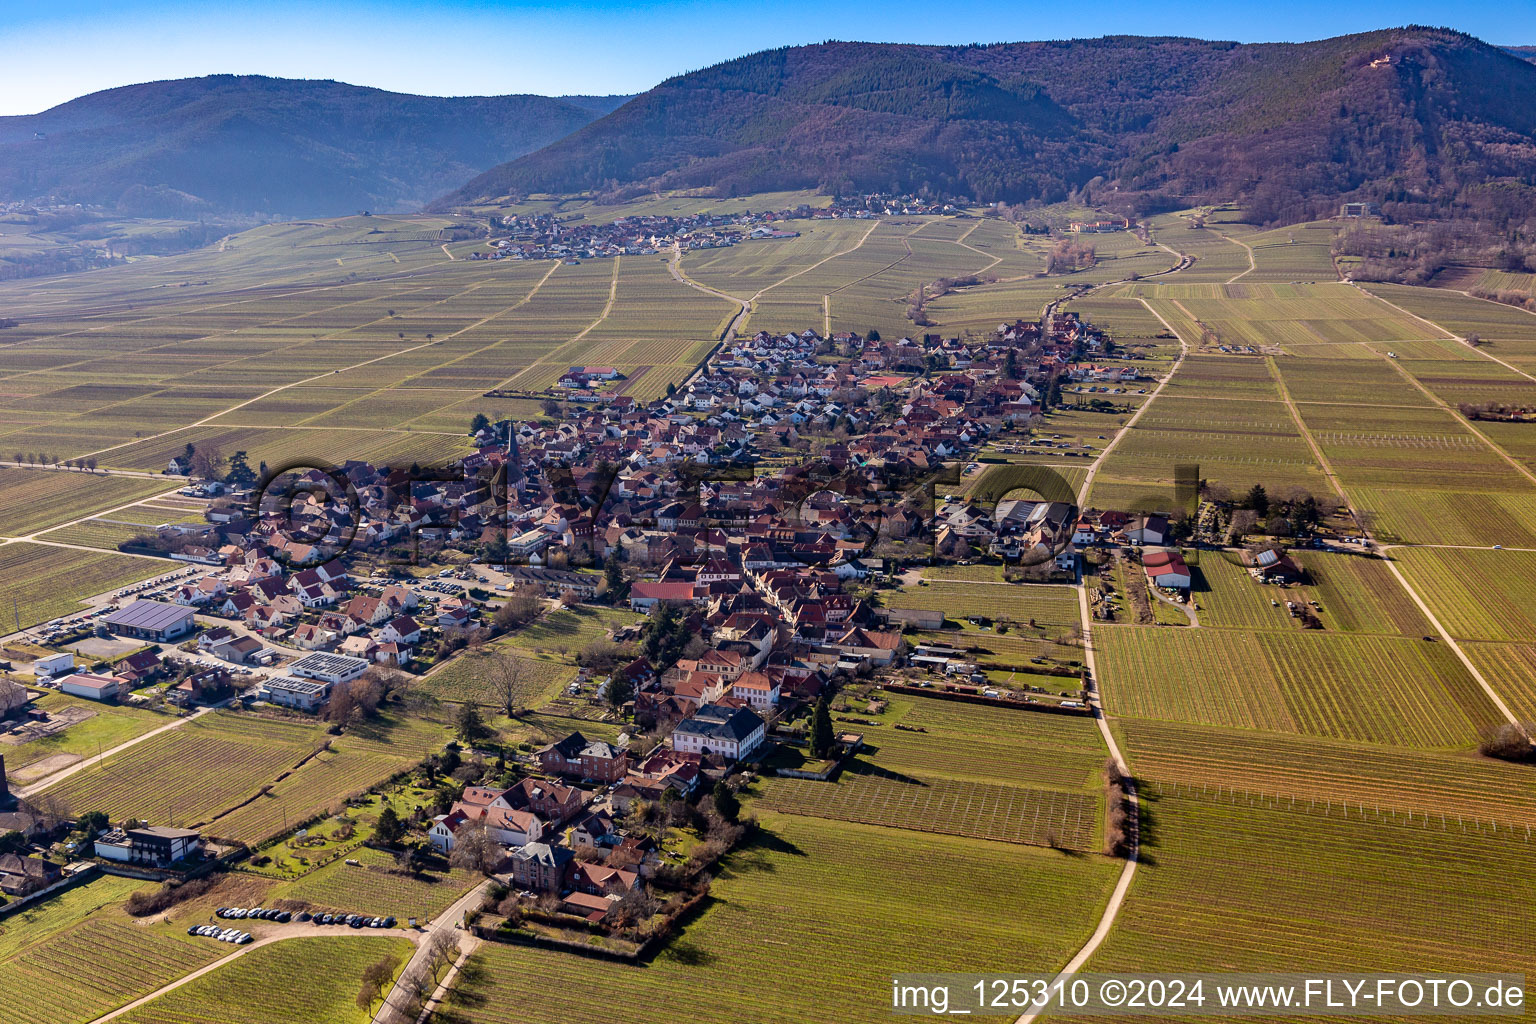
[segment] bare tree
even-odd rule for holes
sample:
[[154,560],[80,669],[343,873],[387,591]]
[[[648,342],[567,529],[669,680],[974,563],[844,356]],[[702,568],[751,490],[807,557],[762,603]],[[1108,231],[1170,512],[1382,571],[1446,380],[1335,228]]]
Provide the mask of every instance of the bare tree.
[[527,671],[522,659],[514,655],[506,655],[490,658],[487,675],[491,690],[497,698],[504,715],[511,718],[519,705],[525,686]]
[[477,871],[489,876],[501,862],[504,856],[503,849],[485,825],[471,825],[465,824],[454,836],[454,845],[449,858],[451,866]]

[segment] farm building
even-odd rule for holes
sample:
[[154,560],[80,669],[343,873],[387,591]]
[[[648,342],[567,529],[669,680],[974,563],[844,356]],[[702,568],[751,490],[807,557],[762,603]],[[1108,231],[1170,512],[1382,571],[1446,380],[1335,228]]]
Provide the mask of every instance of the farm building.
[[67,694],[93,700],[104,701],[116,699],[124,690],[124,680],[117,676],[104,676],[87,673],[74,673],[59,680],[59,689]]
[[942,628],[945,617],[943,610],[926,609],[888,608],[884,613],[887,622],[899,622],[919,629],[932,630]]
[[192,609],[171,603],[152,600],[139,600],[107,616],[104,621],[107,628],[117,635],[160,642],[174,640],[189,633],[193,627],[194,613]]
[[32,669],[34,675],[41,678],[54,675],[59,673],[72,671],[74,667],[74,656],[68,652],[52,654],[34,661]]
[[9,896],[26,896],[55,884],[63,878],[63,872],[60,867],[41,858],[10,853],[0,856],[0,891]]
[[1191,586],[1192,578],[1189,570],[1181,555],[1177,551],[1161,550],[1152,550],[1143,555],[1143,567],[1149,582],[1158,587],[1187,590]]
[[1305,572],[1289,555],[1274,549],[1268,549],[1246,557],[1245,561],[1248,565],[1250,571],[1256,578],[1269,582],[1297,583],[1303,580]]
[[1125,534],[1127,541],[1133,545],[1159,545],[1166,542],[1169,534],[1169,523],[1165,517],[1158,515],[1137,516],[1126,525]]

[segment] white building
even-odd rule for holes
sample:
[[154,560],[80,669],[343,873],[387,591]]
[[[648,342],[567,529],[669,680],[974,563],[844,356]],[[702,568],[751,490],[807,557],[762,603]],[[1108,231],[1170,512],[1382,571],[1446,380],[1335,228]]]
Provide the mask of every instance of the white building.
[[317,712],[328,700],[332,684],[318,680],[287,677],[268,678],[261,688],[261,697],[274,704],[307,712]]
[[751,756],[763,743],[765,736],[765,722],[751,708],[734,708],[705,703],[693,715],[678,724],[670,738],[672,748],[680,752],[718,755],[733,760],[738,760]]
[[289,666],[288,671],[294,676],[334,684],[347,682],[360,677],[367,670],[369,662],[365,659],[330,653],[315,653],[306,656]]

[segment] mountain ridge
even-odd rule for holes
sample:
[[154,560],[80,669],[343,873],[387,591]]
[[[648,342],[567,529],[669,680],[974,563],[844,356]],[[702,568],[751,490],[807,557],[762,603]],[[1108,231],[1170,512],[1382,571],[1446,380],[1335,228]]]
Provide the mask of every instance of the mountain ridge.
[[474,173],[555,140],[612,109],[626,98],[581,96],[568,99],[530,95],[482,97],[425,97],[319,79],[285,79],[254,75],[217,75],[136,84],[88,94],[36,114],[0,117],[0,199],[31,200],[50,196],[146,216],[250,215],[284,217],[339,215],[362,209],[411,210]]
[[721,194],[808,187],[830,191],[927,189],[983,201],[1053,201],[1075,196],[1145,207],[1210,199],[1251,201],[1276,215],[1316,213],[1317,204],[1351,198],[1452,203],[1483,180],[1536,187],[1536,115],[1519,97],[1536,94],[1536,65],[1454,30],[1409,26],[1301,43],[1240,43],[1172,37],[1128,37],[962,46],[834,42],[764,51],[669,79],[555,143],[485,172],[432,204],[439,209],[532,192],[583,192],[621,196],[653,188],[711,187]]

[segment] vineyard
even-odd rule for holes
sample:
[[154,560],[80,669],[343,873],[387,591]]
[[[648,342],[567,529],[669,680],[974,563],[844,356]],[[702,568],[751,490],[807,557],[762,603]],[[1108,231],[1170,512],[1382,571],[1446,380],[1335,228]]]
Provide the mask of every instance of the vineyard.
[[493,647],[465,652],[422,678],[418,687],[442,700],[501,706],[507,693],[493,677],[492,666],[510,664],[518,674],[513,687],[514,704],[539,706],[576,676],[575,666],[566,661],[506,652],[514,645],[505,639]]
[[190,982],[121,1017],[124,1024],[367,1024],[372,1015],[356,1006],[355,1001],[365,968],[383,958],[393,958],[401,968],[413,949],[410,941],[385,932],[361,933],[348,931],[325,937],[289,939],[248,951],[212,972]]
[[1417,639],[1300,632],[1245,632],[1219,629],[1175,630],[1109,625],[1096,630],[1106,701],[1120,715],[1428,747],[1468,746],[1477,742],[1481,729],[1496,723],[1497,713],[1466,670],[1444,646]]
[[[761,811],[765,835],[729,857],[714,883],[710,907],[644,969],[526,947],[487,943],[473,955],[472,970],[451,996],[448,1011],[469,1024],[514,1024],[531,1019],[640,1024],[661,1019],[716,1024],[746,1020],[792,1020],[813,1024],[866,1020],[889,996],[889,976],[900,971],[1004,970],[1017,963],[1032,963],[1047,971],[1063,964],[1093,928],[1119,869],[1101,856],[1070,856],[1054,851],[938,835],[915,842],[901,832],[870,826],[784,815]],[[965,928],[953,928],[955,908],[964,908]],[[523,984],[528,976],[541,979],[536,989]],[[509,990],[524,993],[515,1001],[504,997]]]
[[1530,972],[1536,965],[1521,914],[1512,913],[1536,864],[1536,846],[1523,829],[1460,826],[1453,818],[1380,814],[1318,801],[1260,799],[1204,792],[1198,787],[1149,786],[1146,791],[1155,824],[1148,841],[1158,866],[1139,877],[1107,943],[1088,965],[1091,970],[1187,970],[1192,963],[1218,970],[1422,971],[1427,963],[1439,970]]
[[[167,933],[149,931],[131,924],[116,908],[106,908],[68,928],[41,935],[3,961],[6,983],[0,986],[0,1018],[11,1024],[83,1024],[217,958],[229,949]],[[144,883],[102,878],[62,897],[76,902],[108,895],[121,897]],[[50,902],[32,913],[71,912]]]
[[80,610],[82,600],[119,587],[164,573],[168,563],[112,553],[75,550],[30,543],[17,542],[0,545],[0,591],[13,600],[6,602],[10,606],[0,610],[0,620],[8,628],[41,622]]
[[227,712],[216,712],[138,744],[49,788],[46,793],[76,814],[101,809],[114,821],[136,816],[152,822],[204,827],[210,835],[251,843],[281,831],[285,824],[299,821],[415,762],[442,740],[438,728],[429,723],[405,722],[376,725],[377,737],[354,733],[332,738],[320,725],[254,718]]
[[944,611],[952,619],[980,616],[1009,621],[1024,626],[1033,619],[1039,628],[1048,632],[1075,625],[1078,620],[1077,601],[1071,589],[1059,586],[1010,584],[984,585],[948,580],[937,580],[926,585],[906,587],[898,594],[888,594],[883,597],[888,607]]
[[1409,580],[1423,596],[1438,619],[1455,638],[1475,640],[1528,641],[1536,637],[1536,553],[1523,551],[1467,550],[1412,548],[1393,552],[1393,557]]
[[[28,534],[55,524],[78,518],[171,489],[171,482],[121,476],[0,467],[0,535],[15,536]],[[19,453],[0,451],[0,459],[11,460]]]
[[926,780],[886,773],[866,761],[844,770],[835,784],[791,779],[771,779],[764,781],[760,806],[787,813],[1006,842],[1048,846],[1092,852],[1102,848],[1098,826],[1103,803],[1091,793],[1069,793],[1007,785],[937,779]]
[[440,874],[427,872],[402,873],[389,854],[361,847],[345,859],[358,861],[357,866],[336,860],[275,891],[272,896],[307,902],[313,908],[334,911],[364,912],[376,916],[395,916],[403,921],[413,917],[428,920],[436,917],[481,879],[472,872],[456,868]]
[[1455,752],[1424,750],[1323,739],[1121,718],[1117,723],[1139,778],[1163,784],[1237,792],[1267,799],[1280,798],[1402,815],[1449,815],[1452,824],[1458,819],[1520,827],[1536,826],[1536,797],[1521,766]]

